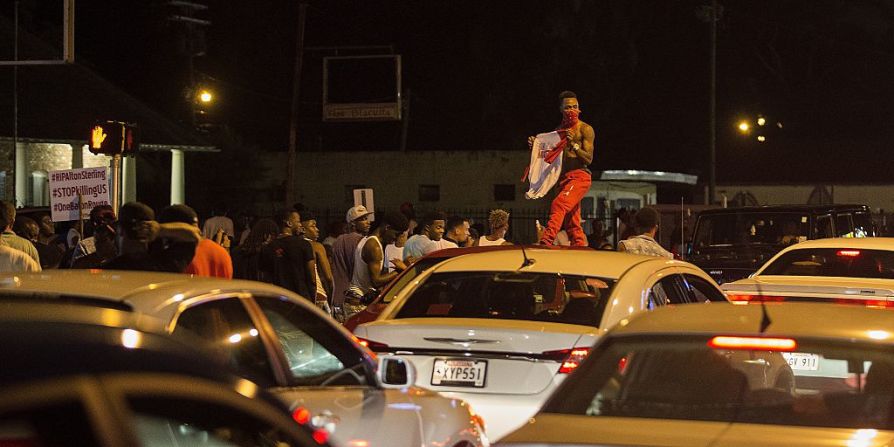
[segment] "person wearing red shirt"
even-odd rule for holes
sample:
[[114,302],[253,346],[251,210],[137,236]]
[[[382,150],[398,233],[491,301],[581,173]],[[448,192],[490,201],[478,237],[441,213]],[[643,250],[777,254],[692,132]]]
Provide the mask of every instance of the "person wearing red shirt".
[[[233,266],[231,258],[226,249],[212,240],[202,237],[195,248],[195,253],[191,261],[184,271],[186,273],[204,276],[232,279],[233,275]],[[192,208],[186,205],[179,204],[167,207],[159,214],[159,223],[180,222],[189,224],[199,228],[197,214]]]

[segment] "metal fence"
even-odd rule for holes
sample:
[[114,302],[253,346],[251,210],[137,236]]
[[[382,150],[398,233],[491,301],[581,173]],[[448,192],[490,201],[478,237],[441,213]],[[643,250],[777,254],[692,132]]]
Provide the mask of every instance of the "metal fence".
[[[510,224],[506,239],[515,243],[532,244],[537,242],[536,221],[539,220],[542,225],[546,225],[549,213],[548,208],[538,209],[523,208],[525,209],[502,208],[510,214]],[[494,208],[450,208],[440,209],[435,210],[442,212],[448,217],[457,216],[469,219],[472,225],[480,225],[487,233],[487,221],[489,213]],[[324,238],[327,226],[331,223],[344,221],[346,217],[346,210],[328,208],[322,209],[310,208],[317,220],[318,226],[323,232]],[[423,215],[436,209],[415,208],[416,221],[421,223]],[[388,209],[376,208],[376,213],[381,216]]]

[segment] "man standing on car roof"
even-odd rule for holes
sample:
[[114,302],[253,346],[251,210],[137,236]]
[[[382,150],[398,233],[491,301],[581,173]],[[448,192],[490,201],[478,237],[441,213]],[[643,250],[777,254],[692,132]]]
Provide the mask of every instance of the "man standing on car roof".
[[[591,183],[591,173],[588,168],[594,157],[595,132],[589,124],[578,119],[581,112],[576,93],[564,90],[559,96],[560,108],[563,118],[557,130],[562,138],[551,152],[562,151],[562,168],[559,180],[559,190],[551,205],[550,218],[540,237],[540,244],[552,245],[559,230],[565,229],[573,246],[587,246],[587,239],[581,225],[580,203],[585,193],[589,190]],[[533,145],[534,137],[529,137],[529,146]]]

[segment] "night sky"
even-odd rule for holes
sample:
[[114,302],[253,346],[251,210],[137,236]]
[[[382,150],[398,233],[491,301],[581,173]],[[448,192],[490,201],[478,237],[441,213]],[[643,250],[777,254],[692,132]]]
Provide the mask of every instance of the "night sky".
[[[708,142],[709,28],[696,12],[706,1],[680,0],[557,1],[311,1],[307,16],[306,53],[301,87],[300,146],[302,150],[396,150],[400,144],[401,123],[334,124],[321,122],[322,57],[337,54],[327,47],[387,45],[403,57],[403,89],[411,91],[407,150],[526,150],[525,136],[552,129],[559,121],[555,96],[565,88],[578,92],[584,113],[581,118],[594,126],[597,136],[595,169],[637,168],[687,172],[706,178]],[[794,1],[722,0],[723,16],[717,29],[718,181],[890,181],[888,155],[894,143],[891,104],[894,92],[894,1],[826,0]],[[265,150],[286,150],[298,13],[297,0],[205,0],[210,9],[196,15],[212,22],[205,35],[206,55],[195,59],[196,74],[219,92],[213,119],[233,129],[247,145]],[[181,53],[183,26],[165,19],[177,11],[164,1],[133,0],[127,1],[78,0],[77,59],[175,120],[185,119],[182,91],[188,79],[187,60]],[[62,1],[21,0],[22,28],[50,40],[57,35]],[[736,131],[740,119],[755,120],[759,114],[767,118],[766,143]],[[343,49],[337,55],[370,54]],[[11,16],[8,1],[0,13]]]

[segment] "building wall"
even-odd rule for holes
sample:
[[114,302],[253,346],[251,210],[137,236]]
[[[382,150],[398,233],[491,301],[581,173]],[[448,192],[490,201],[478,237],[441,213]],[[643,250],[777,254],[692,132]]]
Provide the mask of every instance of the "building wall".
[[811,195],[817,187],[824,187],[829,194],[830,200],[825,203],[849,203],[869,205],[876,212],[881,209],[887,212],[894,210],[894,184],[830,184],[818,185],[814,184],[804,185],[776,184],[778,185],[718,185],[717,190],[718,197],[724,192],[730,201],[738,192],[747,192],[752,194],[761,205],[789,204],[807,204]]
[[[25,169],[27,190],[24,203],[17,203],[17,206],[29,206],[50,202],[46,196],[42,201],[34,196],[33,192],[34,186],[32,177],[36,175],[47,183],[49,180],[40,175],[51,171],[72,169],[75,161],[71,144],[45,143],[28,143],[18,142],[18,147],[25,158],[23,165]],[[15,200],[15,170],[13,145],[11,141],[0,142],[0,194],[2,194],[2,200]],[[84,145],[81,149],[81,167],[109,167],[110,157],[103,155],[93,155]],[[48,191],[49,186],[45,185],[44,191]]]
[[[393,152],[298,152],[296,171],[298,199],[311,208],[345,207],[353,203],[348,191],[352,185],[373,188],[376,208],[395,208],[405,201],[413,202],[417,207],[455,208],[466,207],[501,207],[519,209],[541,209],[548,206],[547,199],[525,200],[524,195],[527,184],[519,181],[529,161],[529,153],[517,151],[492,151],[464,152],[455,151]],[[285,184],[287,153],[267,154],[266,160],[273,184]],[[439,200],[435,202],[420,201],[420,185],[436,185],[439,189]],[[515,200],[495,200],[494,185],[513,185]]]

